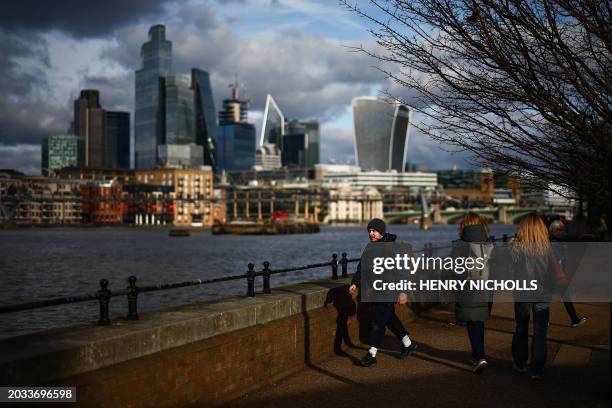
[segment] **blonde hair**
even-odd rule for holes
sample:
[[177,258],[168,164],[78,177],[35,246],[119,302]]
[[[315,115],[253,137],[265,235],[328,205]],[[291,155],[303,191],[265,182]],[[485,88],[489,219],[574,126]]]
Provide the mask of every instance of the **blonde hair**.
[[488,235],[488,222],[486,218],[479,215],[479,214],[472,212],[468,212],[462,219],[459,224],[459,234],[461,238],[463,236],[465,227],[472,225],[482,225],[484,229],[486,235]]
[[548,254],[550,250],[550,245],[548,231],[544,222],[536,213],[530,213],[523,218],[519,225],[515,242],[519,242],[521,251],[526,255],[531,256],[543,256]]

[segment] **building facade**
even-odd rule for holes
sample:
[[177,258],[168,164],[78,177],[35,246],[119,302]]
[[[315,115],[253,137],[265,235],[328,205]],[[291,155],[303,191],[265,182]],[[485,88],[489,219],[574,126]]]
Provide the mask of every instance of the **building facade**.
[[99,101],[99,92],[96,90],[82,90],[78,99],[74,100],[74,114],[73,129],[75,134],[83,139],[85,144],[85,151],[84,160],[85,166],[96,167],[103,167],[105,164],[105,115]]
[[[158,192],[156,199],[153,203],[157,211],[152,218],[151,211],[147,209],[146,218],[135,216],[135,223],[142,224],[159,225],[165,223],[170,223],[177,226],[211,226],[213,221],[213,176],[211,167],[205,167],[201,170],[195,169],[163,168],[136,171],[135,184],[147,186],[155,186],[154,190]],[[164,216],[169,208],[172,212],[171,220]]]
[[381,171],[363,171],[361,172],[334,172],[325,174],[323,178],[324,182],[345,182],[350,184],[354,190],[359,191],[366,187],[375,187],[381,189],[391,189],[401,187],[412,188],[418,190],[422,189],[427,190],[435,190],[437,186],[437,174],[429,172],[415,172],[399,173],[395,171],[379,172]]
[[388,103],[373,97],[359,97],[352,100],[355,139],[354,143],[355,149],[356,164],[365,171],[371,171],[376,170],[380,171],[395,170],[401,173],[405,168],[405,159],[408,142],[409,110],[407,106],[397,103]]
[[279,148],[274,144],[269,144],[265,143],[264,145],[256,149],[255,158],[255,170],[274,170],[282,168],[281,153]]
[[141,46],[141,54],[142,68],[136,71],[135,76],[135,118],[134,122],[135,144],[135,167],[139,169],[157,167],[157,145],[160,144],[157,118],[160,101],[160,79],[170,74],[172,70],[172,43],[165,38],[165,28],[162,24],[150,27],[148,34],[148,41]]
[[130,169],[130,116],[129,112],[105,111],[105,167],[113,169]]
[[46,176],[55,175],[63,168],[73,166],[84,166],[85,144],[83,139],[73,135],[53,135],[42,139],[41,154],[42,174]]
[[341,183],[329,192],[328,215],[327,221],[331,223],[364,223],[368,222],[373,218],[383,218],[383,203],[382,196],[376,188],[372,187],[366,187],[359,191],[355,191],[349,183]]

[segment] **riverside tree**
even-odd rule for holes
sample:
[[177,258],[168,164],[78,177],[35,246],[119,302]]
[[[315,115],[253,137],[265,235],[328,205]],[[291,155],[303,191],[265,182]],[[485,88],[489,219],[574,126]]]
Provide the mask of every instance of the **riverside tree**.
[[[565,195],[588,201],[590,215],[595,216],[602,211],[612,212],[612,164],[611,105],[612,69],[611,64],[610,3],[605,0],[373,0],[366,1],[342,0],[346,6],[369,21],[377,46],[357,48],[378,60],[378,66],[394,83],[394,87],[385,91],[387,96],[407,104],[427,118],[416,126],[437,141],[471,152],[473,159],[482,165],[524,176],[542,186],[559,186]],[[411,93],[410,101],[402,98],[398,86]]]

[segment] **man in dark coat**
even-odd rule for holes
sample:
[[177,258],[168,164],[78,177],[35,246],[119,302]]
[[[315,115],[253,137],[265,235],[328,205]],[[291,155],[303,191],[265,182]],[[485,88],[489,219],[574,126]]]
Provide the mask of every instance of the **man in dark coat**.
[[[364,357],[360,361],[361,365],[367,367],[376,363],[376,354],[385,333],[385,327],[389,328],[402,343],[402,349],[400,353],[401,359],[407,356],[418,346],[409,337],[408,333],[395,313],[395,303],[391,302],[378,302],[374,304],[374,317],[369,338],[369,343],[371,347]],[[367,227],[369,238],[371,242],[394,242],[397,236],[386,232],[386,225],[383,220],[376,218],[370,221]],[[349,293],[355,294],[361,282],[361,261],[358,266],[349,288]],[[408,301],[404,293],[399,300],[399,304],[404,304]]]

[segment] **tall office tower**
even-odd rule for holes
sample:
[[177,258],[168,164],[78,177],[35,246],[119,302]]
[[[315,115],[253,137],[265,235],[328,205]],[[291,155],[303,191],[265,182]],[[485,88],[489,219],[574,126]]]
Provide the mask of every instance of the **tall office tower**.
[[262,127],[259,142],[259,146],[263,146],[264,143],[271,143],[277,145],[282,150],[283,137],[285,133],[285,118],[282,112],[270,94],[268,94],[266,98]]
[[52,176],[64,167],[82,167],[84,163],[85,144],[83,139],[74,135],[68,134],[66,135],[55,135],[43,138],[41,152],[42,174],[46,176]]
[[79,98],[74,101],[74,131],[76,135],[84,139],[85,145],[85,150],[84,165],[88,167],[100,168],[104,167],[105,153],[105,143],[104,138],[105,134],[104,123],[104,112],[99,102],[99,92],[96,90],[82,90]]
[[193,68],[191,72],[191,85],[194,92],[194,103],[196,131],[196,143],[203,146],[204,165],[216,166],[214,158],[214,141],[218,133],[218,129],[216,119],[216,114],[212,90],[209,73],[199,69]]
[[158,118],[159,114],[160,79],[170,75],[172,69],[171,65],[172,59],[172,42],[165,39],[165,25],[155,25],[150,28],[148,34],[149,40],[141,46],[142,68],[136,71],[135,82],[135,165],[137,169],[155,168],[157,164],[157,147],[161,142],[161,129]]
[[246,123],[248,120],[248,101],[238,99],[238,86],[237,81],[231,85],[231,98],[223,100],[223,109],[219,113],[219,124],[222,125],[228,123],[238,123],[242,122]]
[[105,111],[105,167],[112,169],[130,169],[130,116],[129,112]]
[[[282,164],[287,165],[291,164],[298,165],[302,168],[314,169],[314,166],[319,163],[320,136],[319,127],[319,123],[315,121],[301,122],[293,120],[286,124],[285,134],[283,138],[283,147],[282,151],[287,153],[283,157],[292,162],[284,160]],[[302,153],[297,153],[296,149],[302,150]],[[299,154],[299,163],[295,161]],[[285,141],[291,144],[286,146]]]
[[163,166],[198,167],[203,165],[203,154],[202,145],[196,144],[196,128],[194,106],[194,91],[189,83],[189,79],[185,77],[167,76],[160,79],[160,85],[158,125],[159,141],[157,154],[159,163]]
[[356,165],[360,167],[365,171],[374,170],[385,171],[393,169],[399,172],[405,171],[405,158],[408,144],[409,108],[405,105],[397,103],[388,103],[373,97],[357,97],[352,100],[353,117],[354,121],[355,147]]
[[237,90],[237,85],[233,84],[231,98],[223,101],[223,110],[219,112],[219,125],[218,136],[215,145],[216,171],[243,171],[250,170],[255,163],[256,137],[256,133],[254,125],[246,122],[248,117],[248,101],[242,101],[238,99]]

